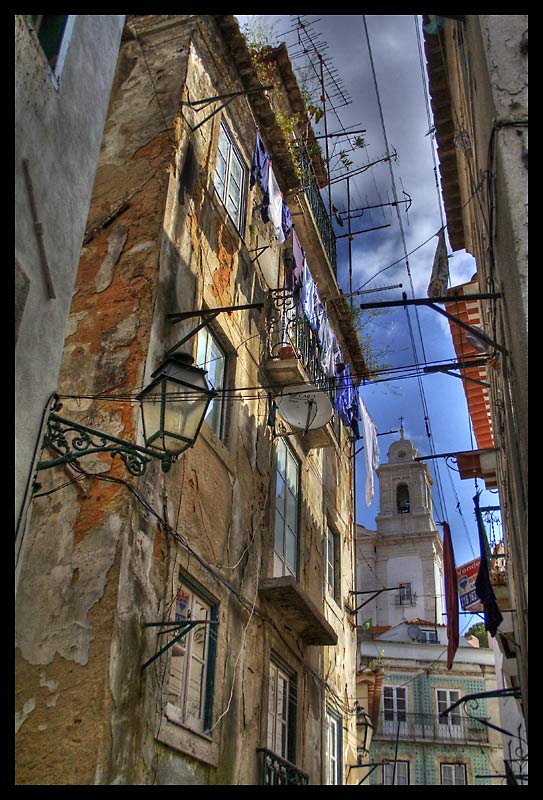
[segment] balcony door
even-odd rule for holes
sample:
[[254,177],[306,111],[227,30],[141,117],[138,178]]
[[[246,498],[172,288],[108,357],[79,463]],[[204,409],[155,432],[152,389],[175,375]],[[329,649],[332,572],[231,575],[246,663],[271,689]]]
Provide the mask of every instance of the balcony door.
[[383,734],[394,736],[398,734],[398,728],[400,736],[407,736],[407,687],[388,686],[383,687]]
[[445,739],[461,739],[463,735],[462,717],[458,706],[444,717],[440,716],[444,711],[455,703],[460,699],[460,693],[458,690],[436,689],[436,701],[438,718],[437,722],[438,736]]

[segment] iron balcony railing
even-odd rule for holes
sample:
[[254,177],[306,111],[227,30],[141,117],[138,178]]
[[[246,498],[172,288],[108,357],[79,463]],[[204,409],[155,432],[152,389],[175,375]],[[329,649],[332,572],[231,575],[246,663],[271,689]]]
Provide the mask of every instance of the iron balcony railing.
[[290,762],[282,758],[271,751],[264,748],[256,748],[260,762],[260,785],[309,785],[309,776]]
[[292,297],[282,298],[278,303],[276,298],[277,308],[280,314],[271,326],[269,343],[271,356],[298,358],[307,375],[309,383],[318,387],[329,396],[334,408],[337,390],[337,380],[328,376],[322,365],[322,356],[321,349],[316,332],[312,329],[306,317],[302,315],[297,317],[293,304]]
[[299,146],[297,150],[298,161],[302,175],[303,188],[313,215],[318,231],[326,253],[335,275],[337,276],[336,238],[331,221],[322,198],[311,168],[311,162],[303,147]]
[[377,729],[374,733],[374,737],[397,739],[414,739],[456,742],[472,742],[483,743],[488,741],[488,728],[475,718],[459,714],[451,715],[447,717],[440,718],[432,714],[422,714],[402,712],[391,714],[389,719],[381,717]]

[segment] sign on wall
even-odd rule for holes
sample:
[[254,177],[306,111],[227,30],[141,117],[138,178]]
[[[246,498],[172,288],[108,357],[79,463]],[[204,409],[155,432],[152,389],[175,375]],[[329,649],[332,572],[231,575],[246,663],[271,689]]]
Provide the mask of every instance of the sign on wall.
[[477,613],[483,611],[483,607],[475,591],[475,582],[478,574],[480,563],[480,558],[477,558],[472,561],[458,567],[456,569],[458,580],[458,592],[462,610]]

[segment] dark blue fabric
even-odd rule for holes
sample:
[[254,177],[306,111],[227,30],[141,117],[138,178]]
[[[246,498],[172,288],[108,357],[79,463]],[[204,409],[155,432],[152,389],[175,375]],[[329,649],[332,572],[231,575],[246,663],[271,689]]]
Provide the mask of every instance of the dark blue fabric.
[[258,130],[257,129],[255,147],[251,164],[250,183],[252,189],[257,180],[264,193],[268,192],[269,169],[269,156],[265,150]]
[[285,241],[287,240],[290,232],[292,228],[292,220],[290,211],[288,207],[284,201],[282,207],[282,227],[283,233],[285,237]]
[[350,372],[349,366],[346,365],[338,381],[338,387],[336,395],[336,407],[340,417],[346,426],[351,428],[356,438],[359,438],[359,415],[357,389],[354,386]]
[[479,505],[479,496],[478,494],[472,499],[474,500],[478,531],[480,548],[480,565],[475,584],[475,591],[484,608],[485,628],[494,638],[500,623],[504,620],[497,603],[490,579],[489,562],[489,550],[488,543]]

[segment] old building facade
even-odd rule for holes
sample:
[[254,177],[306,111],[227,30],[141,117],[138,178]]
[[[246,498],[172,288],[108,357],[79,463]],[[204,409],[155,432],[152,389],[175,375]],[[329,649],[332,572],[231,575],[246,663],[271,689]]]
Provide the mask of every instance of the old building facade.
[[15,471],[16,557],[20,555],[29,508],[33,470],[38,456],[36,444],[42,438],[44,417],[52,393],[56,391],[63,345],[100,146],[124,20],[122,15],[89,16],[85,15],[37,16],[15,15],[15,310],[16,332],[15,369],[16,395],[15,425],[17,442]]
[[496,640],[504,670],[504,688],[518,690],[518,710],[528,724],[528,457],[528,302],[528,95],[528,15],[467,15],[455,18],[426,19],[425,47],[449,241],[453,250],[465,249],[475,257],[476,273],[468,284],[449,288],[449,294],[461,298],[446,304],[447,311],[486,334],[486,340],[470,338],[455,323],[450,326],[459,362],[479,360],[479,365],[461,370],[478,451],[458,461],[462,478],[483,478],[487,488],[497,488],[503,527],[509,597]]
[[[164,472],[154,459],[139,478],[128,475],[121,460],[103,452],[38,471],[16,601],[17,782],[23,784],[312,784],[353,782],[356,760],[356,626],[349,604],[354,585],[353,433],[337,415],[316,430],[291,425],[281,414],[281,397],[288,386],[308,383],[333,395],[336,383],[319,378],[322,353],[306,319],[294,313],[288,283],[292,235],[286,241],[260,213],[266,196],[250,174],[259,134],[337,343],[353,375],[364,374],[363,355],[336,280],[332,229],[318,200],[324,171],[317,151],[305,147],[312,134],[285,47],[251,55],[233,16],[149,15],[126,18],[66,336],[58,389],[64,418],[142,445],[137,396],[169,352],[188,351],[217,391],[195,444]],[[59,451],[50,440],[38,463],[54,460]]]
[[400,439],[392,443],[388,452],[388,461],[379,467],[380,505],[375,532],[357,525],[357,585],[364,593],[359,596],[359,654],[358,675],[359,699],[372,723],[371,744],[361,777],[366,785],[480,785],[501,782],[492,776],[499,775],[503,767],[503,753],[499,734],[480,719],[498,727],[501,721],[497,699],[485,697],[455,706],[445,717],[440,715],[466,696],[495,691],[497,682],[492,650],[475,647],[461,635],[451,670],[447,668],[448,637],[444,611],[443,548],[432,514],[431,479],[427,465],[417,460],[418,450],[401,433]]

